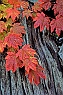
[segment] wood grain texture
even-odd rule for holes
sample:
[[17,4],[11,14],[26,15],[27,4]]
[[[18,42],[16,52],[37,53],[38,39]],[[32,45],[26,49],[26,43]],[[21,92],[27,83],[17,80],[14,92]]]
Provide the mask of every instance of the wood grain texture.
[[12,71],[7,72],[5,69],[5,62],[3,58],[3,56],[4,55],[0,54],[0,95],[63,95],[63,78],[62,63],[63,61],[61,60],[59,55],[58,54],[59,49],[55,42],[51,37],[47,31],[47,36],[46,34],[46,30],[45,28],[42,34],[41,32],[40,34],[39,29],[35,29],[34,30],[32,21],[30,18],[27,22],[26,19],[27,18],[24,18],[21,23],[24,24],[26,32],[26,35],[24,37],[24,42],[23,44],[26,44],[24,43],[29,44],[28,43],[36,50],[38,54],[38,58],[39,64],[45,68],[45,72],[47,79],[45,80],[41,79],[41,81],[39,85],[37,86],[33,84],[30,84],[27,77],[24,77],[24,67],[23,69],[19,69],[14,73],[12,73]]

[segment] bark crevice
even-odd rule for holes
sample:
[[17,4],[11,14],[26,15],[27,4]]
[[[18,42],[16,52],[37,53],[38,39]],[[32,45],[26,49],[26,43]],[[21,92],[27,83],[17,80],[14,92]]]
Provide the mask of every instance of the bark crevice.
[[5,69],[5,61],[3,61],[3,58],[1,54],[0,57],[0,68],[1,66],[0,73],[0,83],[1,95],[63,95],[63,77],[62,62],[63,62],[58,54],[59,47],[57,46],[55,42],[51,37],[48,32],[46,36],[46,32],[45,34],[46,30],[45,29],[45,33],[44,30],[42,34],[41,32],[40,34],[39,29],[34,29],[32,20],[30,18],[26,23],[26,18],[24,18],[22,22],[25,27],[26,32],[26,36],[22,37],[24,38],[24,41],[23,46],[26,42],[26,44],[30,44],[32,48],[33,48],[37,51],[38,55],[38,58],[39,64],[45,68],[45,72],[47,79],[45,80],[41,79],[40,84],[37,86],[33,84],[30,84],[27,77],[24,78],[24,67],[23,69],[19,69],[15,72],[17,73],[12,73],[12,71],[8,72]]

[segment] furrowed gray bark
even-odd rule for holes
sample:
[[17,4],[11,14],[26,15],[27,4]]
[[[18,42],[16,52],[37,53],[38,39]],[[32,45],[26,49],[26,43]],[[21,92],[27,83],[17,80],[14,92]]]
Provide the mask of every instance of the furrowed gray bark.
[[22,23],[24,24],[26,32],[26,36],[24,36],[24,43],[22,44],[30,44],[32,48],[33,48],[37,51],[38,55],[38,58],[39,64],[45,68],[46,80],[42,79],[41,80],[39,85],[37,86],[34,84],[30,84],[28,79],[26,76],[24,79],[23,71],[25,70],[19,69],[14,73],[11,71],[7,72],[9,71],[6,71],[5,66],[5,62],[2,56],[2,54],[0,54],[0,95],[63,95],[63,72],[62,70],[63,66],[62,64],[63,62],[59,54],[58,55],[59,48],[56,44],[54,40],[50,37],[49,32],[46,36],[46,28],[43,32],[43,34],[40,34],[39,29],[35,29],[33,28],[33,24],[31,20],[26,21],[26,18],[24,18]]

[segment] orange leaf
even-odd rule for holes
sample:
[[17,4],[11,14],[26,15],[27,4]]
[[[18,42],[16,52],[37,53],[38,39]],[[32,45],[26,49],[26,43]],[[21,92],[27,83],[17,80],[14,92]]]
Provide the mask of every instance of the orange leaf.
[[28,9],[29,5],[29,3],[25,1],[21,1],[20,4],[20,6],[24,9]]
[[25,9],[27,9],[29,5],[29,3],[23,0],[9,0],[7,1],[15,7],[20,7],[20,6]]
[[23,11],[23,17],[25,17],[26,16],[28,20],[29,15],[31,18],[32,16],[32,11],[28,9],[29,10],[25,9],[27,10]]
[[5,47],[6,46],[2,40],[0,40],[0,52],[3,52]]
[[25,69],[29,74],[29,70],[31,70],[29,69],[36,70],[36,66],[38,63],[37,58],[34,57],[34,56],[36,53],[34,49],[30,48],[30,45],[25,45],[21,48],[23,49],[21,49],[17,52],[16,56],[19,57],[20,60],[22,60],[25,67]]
[[32,9],[34,12],[41,11],[42,7],[41,8],[40,3],[36,2],[36,4],[35,2],[33,7],[32,5]]
[[20,7],[20,0],[8,0],[9,3],[15,7]]
[[4,32],[2,31],[6,30],[5,23],[2,21],[0,21],[0,32]]
[[16,16],[17,18],[20,13],[16,8],[9,8],[6,10],[7,16],[6,18],[8,19],[10,16],[14,22],[15,18],[16,20]]

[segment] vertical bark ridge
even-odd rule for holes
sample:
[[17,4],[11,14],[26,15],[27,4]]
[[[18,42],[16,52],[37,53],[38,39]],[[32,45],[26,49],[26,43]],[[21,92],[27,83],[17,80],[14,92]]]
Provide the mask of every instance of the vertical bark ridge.
[[44,30],[42,34],[39,32],[39,29],[34,29],[33,25],[32,20],[29,19],[26,23],[26,18],[24,18],[22,24],[23,22],[23,24],[25,27],[26,32],[26,36],[22,37],[24,38],[24,42],[23,44],[26,44],[24,43],[28,44],[30,43],[31,47],[32,47],[36,50],[38,54],[38,58],[39,64],[45,68],[45,71],[44,71],[46,75],[47,79],[46,77],[46,80],[41,79],[40,84],[37,86],[33,84],[30,84],[30,83],[27,77],[23,78],[24,70],[19,69],[14,73],[11,71],[9,71],[9,72],[5,70],[5,61],[2,60],[4,60],[1,54],[0,57],[0,68],[1,66],[0,73],[1,73],[0,78],[0,87],[1,91],[0,94],[3,95],[63,95],[63,77],[62,75],[63,73],[61,69],[62,59],[61,61],[60,56],[58,59],[58,48],[54,40],[52,39],[51,38],[49,34],[47,35],[46,36]]

